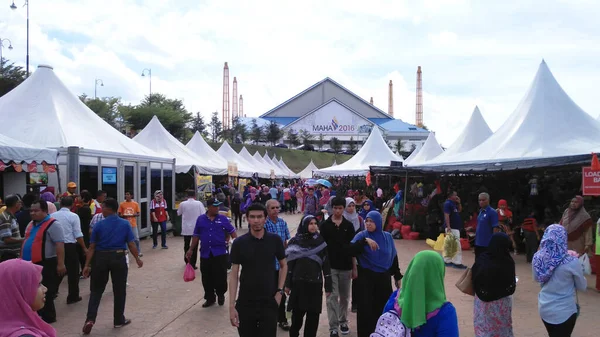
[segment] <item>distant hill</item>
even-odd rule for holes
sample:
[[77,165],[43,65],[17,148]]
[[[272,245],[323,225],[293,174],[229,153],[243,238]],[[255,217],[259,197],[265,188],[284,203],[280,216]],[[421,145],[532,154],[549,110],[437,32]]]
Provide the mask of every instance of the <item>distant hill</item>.
[[[305,151],[257,145],[241,144],[230,144],[231,146],[238,154],[244,145],[252,155],[258,150],[262,157],[267,150],[271,159],[275,153],[278,159],[283,156],[283,160],[290,169],[296,173],[304,169],[309,163],[311,159],[317,167],[322,168],[331,166],[335,160],[339,164],[343,163],[353,156],[347,155],[309,151]],[[217,150],[221,145],[221,143],[212,143],[208,143],[213,149]]]

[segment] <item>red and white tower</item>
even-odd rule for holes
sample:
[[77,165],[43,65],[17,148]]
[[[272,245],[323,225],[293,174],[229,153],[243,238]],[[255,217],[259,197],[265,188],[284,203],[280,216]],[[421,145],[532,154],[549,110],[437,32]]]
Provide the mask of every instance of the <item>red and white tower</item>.
[[225,62],[223,73],[223,96],[222,119],[222,124],[224,130],[230,129],[230,125],[229,102],[229,68],[227,62]]
[[422,89],[422,75],[421,66],[418,66],[417,75],[416,99],[416,124],[419,128],[423,126],[423,112]]
[[243,113],[243,99],[242,95],[240,95],[239,100],[239,111],[238,116],[241,117],[245,117]]
[[393,84],[391,79],[389,82],[389,88],[388,107],[388,114],[393,117],[394,114],[393,109]]
[[232,122],[234,118],[238,117],[238,105],[237,86],[237,80],[235,76],[233,82],[232,102]]
[[374,104],[373,97],[371,97],[370,100],[370,104],[373,105]]

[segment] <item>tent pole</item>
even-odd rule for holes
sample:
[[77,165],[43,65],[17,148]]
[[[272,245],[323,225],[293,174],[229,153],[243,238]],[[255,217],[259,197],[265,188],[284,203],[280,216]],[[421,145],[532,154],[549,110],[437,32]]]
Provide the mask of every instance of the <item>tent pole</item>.
[[407,193],[408,179],[408,170],[406,171],[405,180],[405,184],[403,200],[403,222],[406,218],[406,203],[408,192]]

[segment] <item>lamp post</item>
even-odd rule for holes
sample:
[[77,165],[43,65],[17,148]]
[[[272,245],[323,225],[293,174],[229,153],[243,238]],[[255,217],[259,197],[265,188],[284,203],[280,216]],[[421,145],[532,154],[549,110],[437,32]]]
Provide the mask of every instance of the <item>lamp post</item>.
[[151,104],[152,86],[152,72],[150,68],[144,68],[141,74],[142,77],[145,77],[146,72],[147,73],[149,78],[149,94],[148,101],[150,106]]
[[11,50],[13,49],[12,44],[10,40],[6,38],[4,39],[0,38],[0,70],[2,77],[4,73],[3,63],[2,50],[4,47],[4,42],[8,42],[8,49]]
[[100,86],[104,86],[103,81],[100,79],[95,79],[95,83],[94,98],[95,100],[97,97],[97,87],[100,82]]
[[[29,75],[29,0],[25,0],[25,2],[24,6],[26,6],[27,7],[26,12],[26,25],[27,29],[26,50],[26,68],[27,78]],[[13,1],[10,7],[12,10],[16,10],[17,8],[13,0]]]

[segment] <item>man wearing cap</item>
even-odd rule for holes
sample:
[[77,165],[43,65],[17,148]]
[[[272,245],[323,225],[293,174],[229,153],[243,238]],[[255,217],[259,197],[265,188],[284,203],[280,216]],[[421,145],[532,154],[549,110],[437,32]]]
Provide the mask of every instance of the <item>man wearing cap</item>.
[[203,309],[209,307],[215,304],[217,297],[219,305],[224,305],[225,300],[224,295],[227,290],[227,271],[228,265],[227,242],[227,237],[230,236],[235,239],[237,235],[234,228],[226,216],[219,214],[219,207],[222,203],[214,198],[212,198],[207,201],[208,208],[206,213],[199,216],[196,222],[191,246],[187,252],[186,257],[189,262],[200,241],[200,268],[206,303],[202,304]]
[[157,241],[158,227],[160,224],[161,230],[161,249],[168,249],[168,246],[166,244],[166,233],[167,231],[166,222],[169,221],[169,215],[167,211],[167,206],[166,202],[163,197],[163,194],[161,190],[154,191],[154,199],[150,202],[151,219],[152,227],[153,249],[157,249]]
[[71,212],[77,212],[77,209],[82,206],[82,203],[80,198],[77,194],[77,184],[74,182],[69,182],[67,185],[67,191],[60,196],[62,197],[60,198],[69,196],[73,198],[73,204],[70,208]]

